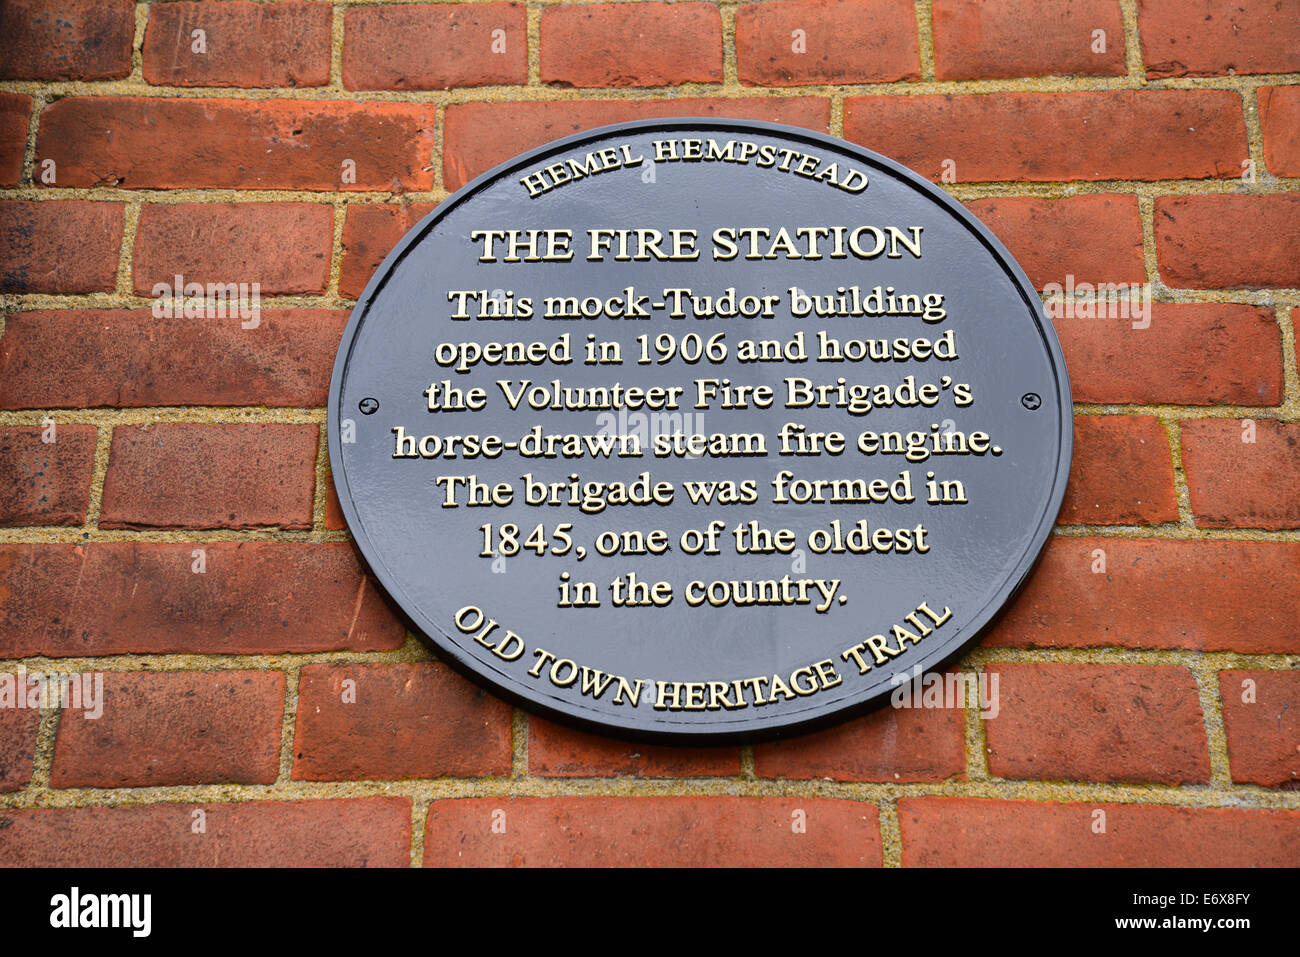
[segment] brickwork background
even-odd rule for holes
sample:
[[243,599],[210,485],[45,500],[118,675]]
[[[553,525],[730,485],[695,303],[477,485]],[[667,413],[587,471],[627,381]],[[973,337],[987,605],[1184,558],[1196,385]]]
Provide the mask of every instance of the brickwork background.
[[[1300,396],[1294,317],[1300,301],[1300,3],[1295,0],[772,0],[768,2],[460,3],[0,0],[0,660],[0,671],[104,673],[105,715],[0,707],[0,859],[9,864],[1098,864],[1300,864]],[[1001,713],[987,721],[975,709],[885,710],[807,738],[738,749],[653,748],[585,735],[527,716],[453,675],[402,627],[358,565],[331,494],[322,432],[329,371],[347,313],[384,254],[426,211],[495,162],[575,130],[635,118],[697,113],[803,125],[869,146],[939,182],[999,234],[1035,283],[1150,282],[1156,302],[1147,329],[1122,319],[1057,318],[1076,399],[1076,458],[1061,522],[1026,593],[958,667],[1000,675]],[[261,324],[245,330],[237,319],[154,319],[152,287],[178,273],[198,282],[261,282]]]

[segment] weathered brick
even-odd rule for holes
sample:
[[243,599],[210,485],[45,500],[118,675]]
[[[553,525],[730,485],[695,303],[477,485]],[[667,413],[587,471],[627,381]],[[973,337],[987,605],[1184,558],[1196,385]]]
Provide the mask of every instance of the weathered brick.
[[[63,98],[42,111],[36,156],[56,159],[59,186],[113,185],[129,189],[197,188],[401,191],[429,190],[433,185],[432,157],[436,107],[430,104],[272,99],[250,100],[103,96]],[[342,178],[347,170],[354,169],[355,183]]]
[[1158,420],[1149,416],[1080,416],[1075,418],[1073,459],[1066,494],[1058,519],[1059,524],[1122,525],[1141,525],[1171,522],[1178,520],[1171,455],[1166,432]]
[[131,0],[7,0],[0,8],[0,35],[5,41],[0,47],[0,80],[105,80],[126,77],[131,69],[135,3]]
[[1295,476],[1300,473],[1300,424],[1271,420],[1204,419],[1183,421],[1181,428],[1183,461],[1192,510],[1197,526],[1209,528],[1233,528],[1300,529],[1300,498],[1296,494]]
[[578,87],[650,87],[692,82],[721,82],[723,64],[720,9],[710,2],[597,3],[572,6],[545,6],[542,11],[540,29],[541,53],[541,82]]
[[511,707],[468,682],[443,665],[431,662],[406,664],[324,664],[304,666],[301,671],[292,775],[295,780],[330,780],[432,778],[443,776],[470,777],[508,774],[511,763]]
[[375,271],[399,240],[425,216],[435,208],[437,204],[417,203],[406,205],[368,204],[348,206],[342,234],[342,257],[340,266],[339,291],[342,296],[353,298],[359,297]]
[[[143,72],[146,82],[159,85],[254,88],[323,86],[329,82],[332,8],[325,2],[302,2],[258,3],[251,0],[194,1],[151,5],[143,48]],[[204,48],[196,53],[192,34],[198,29],[204,32]]]
[[1300,258],[1293,254],[1300,245],[1300,194],[1250,195],[1209,195],[1156,197],[1154,208],[1154,227],[1159,273],[1166,284],[1172,287],[1207,289],[1230,287],[1300,287]]
[[928,708],[919,706],[908,708],[883,707],[870,714],[809,735],[755,746],[755,770],[759,777],[779,777],[795,779],[830,778],[835,780],[897,783],[941,781],[965,776],[964,710],[960,707]]
[[743,3],[736,13],[736,46],[739,77],[744,84],[775,86],[810,84],[883,82],[920,78],[920,67],[914,7],[910,0],[793,0],[787,3]]
[[[880,866],[882,857],[877,807],[870,803],[820,798],[648,797],[479,798],[435,800],[430,807],[425,834],[424,866],[624,866],[647,867],[831,866]],[[505,833],[493,833],[494,820],[505,826]]]
[[156,283],[173,288],[177,274],[183,276],[185,283],[243,283],[259,285],[259,294],[321,293],[327,287],[333,235],[333,207],[316,203],[200,203],[190,204],[146,205],[141,209],[133,259],[133,285],[138,295],[156,294]]
[[229,424],[221,425],[166,423],[150,426],[115,426],[102,501],[100,526],[104,528],[253,528],[266,526],[311,528],[315,467],[319,430],[316,425],[261,424]]
[[1138,23],[1147,77],[1288,72],[1300,70],[1300,3],[1295,0],[1273,0],[1261,3],[1246,3],[1239,0],[1138,0]]
[[281,672],[241,671],[109,673],[103,675],[101,714],[97,719],[90,710],[65,705],[59,726],[50,780],[53,787],[132,787],[211,783],[271,784],[277,777],[285,678]]
[[226,318],[155,318],[151,310],[45,310],[10,314],[0,344],[0,409],[183,406],[221,406],[324,407],[333,363],[348,313],[343,310],[309,309],[261,309],[244,320],[233,302]]
[[333,481],[332,472],[327,470],[326,485],[326,504],[324,525],[327,530],[345,530],[347,526]]
[[1264,671],[1231,670],[1218,673],[1232,779],[1239,783],[1291,789],[1300,788],[1300,671]]
[[53,432],[54,442],[44,442],[43,437],[51,434],[46,427],[0,427],[0,526],[62,525],[83,525],[87,513],[97,437],[97,431],[94,426],[56,425]]
[[63,293],[68,294],[110,291],[114,288],[123,233],[123,204],[74,200],[41,202],[13,201],[0,202],[0,293]]
[[614,100],[567,100],[559,102],[517,102],[452,104],[446,110],[444,150],[444,186],[455,190],[487,170],[521,152],[577,132],[619,122],[677,116],[712,116],[748,119],[802,126],[825,132],[829,127],[830,103],[824,98],[765,97],[732,99]]
[[20,790],[28,784],[32,776],[36,739],[40,721],[40,707],[27,707],[27,701],[33,686],[26,674],[11,666],[0,672],[0,682],[11,682],[15,699],[0,710],[0,793]]
[[648,777],[686,777],[732,775],[740,773],[740,753],[737,747],[695,747],[632,743],[582,731],[532,716],[529,720],[528,766],[531,774],[546,777],[602,777],[625,776]]
[[11,93],[0,93],[0,187],[18,186],[22,172],[26,142],[33,101],[29,95]]
[[1300,619],[1300,543],[1172,540],[1053,536],[1027,584],[983,642],[987,646],[1066,648],[1116,647],[1186,649],[1196,651],[1233,651],[1247,654],[1300,653],[1300,633],[1294,626]]
[[1248,150],[1240,97],[1234,90],[1116,90],[1112,91],[1042,93],[1026,92],[850,98],[845,101],[844,136],[894,159],[932,180],[939,180],[946,160],[954,162],[956,182],[1234,178]]
[[1075,276],[1078,282],[1142,283],[1145,278],[1142,231],[1136,195],[1091,194],[1055,199],[1010,196],[975,200],[967,204],[968,209],[987,225],[1007,247],[1037,289],[1051,283],[1065,284],[1067,274]]
[[518,3],[450,3],[373,7],[354,7],[346,10],[342,69],[343,85],[349,89],[442,89],[500,84],[521,84],[527,81],[527,33],[525,5]]
[[998,714],[985,720],[989,772],[997,777],[1017,779],[1154,783],[1162,784],[1209,783],[1209,760],[1196,681],[1189,669],[1174,667],[993,663],[984,670],[999,675]]
[[1278,406],[1282,400],[1283,379],[1281,333],[1271,309],[1230,303],[1151,304],[1151,315],[1141,320],[1133,313],[1103,317],[1082,314],[1064,315],[1064,305],[1053,306],[1053,323],[1064,350],[1074,401],[1084,403]]
[[[982,0],[978,5],[961,0],[935,0],[932,14],[936,79],[945,80],[1055,75],[1122,75],[1126,73],[1124,32],[1118,0],[1067,0],[1049,5],[1033,0]],[[1097,29],[1104,32],[1098,49]]]
[[405,628],[374,581],[365,574],[350,543],[192,542],[94,542],[78,544],[0,544],[0,657],[83,657],[125,654],[265,654],[396,649],[404,642]]
[[1295,177],[1300,176],[1300,86],[1262,87],[1258,90],[1259,113],[1263,136],[1264,157],[1267,170],[1277,176]]
[[913,867],[1259,867],[1294,867],[1300,860],[1300,811],[1179,807],[1160,805],[1018,801],[940,797],[904,797],[898,803],[903,865]]
[[[264,801],[210,804],[169,804],[29,810],[0,810],[6,864],[24,867],[296,867],[405,867],[409,865],[411,801],[405,798],[378,797],[337,800]],[[195,825],[201,820],[204,828],[196,834]]]

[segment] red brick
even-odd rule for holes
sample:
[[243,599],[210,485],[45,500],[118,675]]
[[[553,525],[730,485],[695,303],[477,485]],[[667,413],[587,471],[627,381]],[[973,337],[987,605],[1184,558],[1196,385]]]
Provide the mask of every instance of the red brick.
[[444,160],[444,182],[447,189],[455,190],[483,172],[521,152],[577,132],[619,122],[675,116],[717,116],[765,121],[808,127],[825,133],[829,127],[830,105],[827,99],[811,98],[766,97],[733,99],[611,100],[568,100],[557,102],[516,102],[452,104],[446,109]]
[[27,693],[33,688],[29,680],[18,680],[26,674],[20,672],[15,667],[9,666],[1,674],[0,681],[12,681],[15,694],[19,695],[23,706],[8,705],[0,710],[0,792],[12,792],[24,788],[30,781],[33,769],[35,744],[40,721],[40,708],[26,707]]
[[[379,797],[338,800],[265,801],[211,804],[167,804],[39,810],[0,810],[0,827],[4,827],[6,863],[22,867],[361,867],[405,867],[409,865],[411,800]],[[203,829],[194,833],[201,820]]]
[[60,721],[50,779],[52,787],[133,787],[212,783],[272,784],[277,776],[285,681],[283,673],[252,671],[215,671],[211,672],[103,673],[102,714],[97,718],[85,708],[64,707]]
[[1059,524],[1120,525],[1145,525],[1178,521],[1178,513],[1173,481],[1172,461],[1166,432],[1158,420],[1149,416],[1084,416],[1075,418],[1073,459],[1065,499],[1058,518]]
[[1064,351],[1076,403],[1280,406],[1283,386],[1281,334],[1271,309],[1233,303],[1151,304],[1148,327],[1134,328],[1147,320],[1134,318],[1134,313],[1107,318],[1076,314],[1067,317],[1061,304],[1051,307],[1054,325]]
[[94,426],[60,425],[55,423],[54,442],[45,443],[46,427],[0,427],[0,527],[31,526],[75,526],[84,524],[88,507],[98,430]]
[[1232,779],[1239,783],[1291,789],[1300,789],[1300,672],[1230,670],[1218,673]]
[[1252,195],[1157,196],[1154,207],[1154,228],[1159,270],[1164,282],[1172,287],[1207,289],[1230,287],[1300,287],[1300,258],[1293,254],[1300,245],[1300,194]]
[[895,708],[887,705],[865,717],[858,718],[817,733],[755,746],[755,769],[758,776],[798,779],[828,778],[840,781],[868,781],[894,783],[930,782],[965,778],[964,710],[960,708]]
[[1300,498],[1296,494],[1296,475],[1300,473],[1300,424],[1284,423],[1271,419],[1254,420],[1254,442],[1242,441],[1250,435],[1243,421],[1232,419],[1185,420],[1182,424],[1182,455],[1192,510],[1197,526],[1208,528],[1300,529]]
[[954,161],[956,181],[1158,180],[1184,178],[1230,178],[1238,176],[1248,151],[1240,95],[1228,90],[1119,90],[1098,92],[1006,93],[849,98],[845,103],[844,136],[900,162],[933,181],[941,178],[945,158]]
[[[481,798],[435,800],[430,807],[425,834],[424,866],[504,866],[527,867],[564,866],[707,867],[771,866],[880,866],[882,857],[877,808],[874,804],[821,798],[643,797]],[[494,820],[505,825],[505,833],[492,833]],[[793,826],[802,822],[805,831],[797,834]]]
[[1277,176],[1300,177],[1300,86],[1284,87],[1261,87],[1258,91],[1259,113],[1263,134],[1264,159],[1267,170]]
[[156,295],[155,284],[165,284],[171,289],[178,274],[188,283],[259,283],[261,295],[324,292],[328,282],[333,234],[333,209],[328,205],[313,203],[202,203],[167,205],[147,204],[141,209],[133,259],[133,283],[137,295]]
[[[343,85],[348,89],[430,90],[528,82],[526,7],[518,3],[451,3],[445,4],[350,8],[346,10],[342,69]],[[505,45],[503,53],[493,50],[503,41]]]
[[301,669],[292,777],[296,780],[335,780],[433,778],[442,776],[471,777],[508,774],[511,764],[511,706],[462,678],[440,663],[421,662],[395,665],[372,664],[306,665]]
[[0,201],[0,293],[62,293],[69,294],[114,290],[123,230],[123,204],[82,201],[32,202]]
[[1209,782],[1209,760],[1196,680],[1187,668],[1170,667],[992,663],[985,670],[999,675],[998,712],[985,720],[989,772],[996,777],[1015,779],[1152,783],[1171,785]]
[[1064,286],[1067,274],[1075,276],[1077,282],[1143,283],[1145,279],[1142,230],[1136,195],[1091,194],[1057,199],[1012,196],[976,200],[967,204],[968,209],[983,221],[1006,246],[1038,289],[1055,282]]
[[[4,337],[0,337],[0,409],[184,406],[221,406],[324,407],[333,363],[348,313],[343,310],[309,309],[265,309],[246,321],[233,311],[225,319],[155,318],[150,310],[62,310],[25,312],[8,315]],[[256,327],[244,329],[242,323],[256,321]]]
[[319,430],[316,425],[258,424],[219,425],[168,423],[145,426],[115,426],[99,521],[102,528],[307,528],[311,528],[315,467]]
[[395,615],[382,591],[364,572],[351,544],[335,543],[209,542],[94,542],[79,544],[0,544],[0,657],[84,657],[124,654],[270,654],[342,651],[380,651],[401,647],[406,627]]
[[324,525],[327,530],[345,530],[347,527],[332,477],[332,473],[327,468],[326,487],[326,504]]
[[[113,185],[129,189],[202,188],[383,191],[429,190],[433,183],[432,157],[436,107],[430,104],[270,99],[252,100],[134,97],[67,97],[48,106],[41,115],[36,156],[56,159],[60,186]],[[355,182],[343,183],[344,159],[355,162]]]
[[18,186],[22,173],[29,122],[33,102],[31,97],[24,94],[0,93],[0,187]]
[[5,38],[0,50],[0,80],[105,80],[126,77],[131,69],[135,3],[130,0],[7,0],[0,8],[0,35]]
[[1247,3],[1240,0],[1138,0],[1138,23],[1147,77],[1290,72],[1300,70],[1300,2],[1293,0]]
[[1248,654],[1300,653],[1300,633],[1294,625],[1300,618],[1300,543],[1224,541],[1195,541],[1053,536],[1028,583],[983,642],[986,646],[1062,648],[1078,647],[1165,648],[1199,651],[1230,651]]
[[[1300,811],[1179,807],[1156,805],[1011,801],[971,798],[923,797],[898,800],[903,865],[911,867],[1255,867],[1260,866],[1293,867],[1300,863]],[[1104,825],[1104,834],[1094,831]]]
[[[736,44],[739,79],[745,84],[769,86],[880,82],[920,78],[920,67],[914,7],[910,0],[792,0],[778,4],[754,3],[740,5],[736,15]],[[795,52],[796,31],[803,31],[801,52]]]
[[720,10],[710,2],[640,2],[587,4],[576,6],[547,6],[542,9],[540,29],[542,82],[577,87],[654,87],[690,82],[721,82],[723,65]]
[[[1126,74],[1124,33],[1118,0],[1068,0],[1048,5],[1035,0],[984,0],[976,5],[962,0],[935,0],[932,17],[934,37],[935,75],[938,80],[973,79],[1051,75],[1122,75]],[[1104,30],[1105,52],[1093,52],[1095,30]]]
[[[143,72],[146,82],[163,85],[221,87],[305,87],[326,85],[329,81],[332,12],[329,3],[305,2],[256,3],[249,0],[196,1],[151,5],[143,49]],[[194,30],[204,30],[206,50],[197,54],[192,50]]]
[[529,717],[528,769],[531,774],[546,777],[692,777],[740,774],[740,753],[736,747],[686,747],[626,742],[578,730],[536,717]]
[[437,204],[418,203],[406,205],[386,205],[370,204],[349,206],[342,233],[343,253],[340,268],[339,291],[342,296],[355,299],[359,297],[375,271],[398,241],[426,215],[435,208]]

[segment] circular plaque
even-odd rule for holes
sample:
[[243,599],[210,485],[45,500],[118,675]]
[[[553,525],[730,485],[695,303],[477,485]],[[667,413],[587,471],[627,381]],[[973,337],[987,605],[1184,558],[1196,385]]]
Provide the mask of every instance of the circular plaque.
[[1025,579],[1048,537],[1064,495],[1071,455],[1071,398],[1061,351],[1033,287],[1002,245],[962,206],[916,174],[877,154],[805,129],[694,117],[631,123],[575,135],[517,157],[469,183],[413,228],[378,268],[349,320],[334,369],[328,409],[329,455],[342,512],[369,568],[442,660],[528,709],[594,730],[685,744],[758,739],[823,725],[886,699],[899,684],[954,657],[993,619]]

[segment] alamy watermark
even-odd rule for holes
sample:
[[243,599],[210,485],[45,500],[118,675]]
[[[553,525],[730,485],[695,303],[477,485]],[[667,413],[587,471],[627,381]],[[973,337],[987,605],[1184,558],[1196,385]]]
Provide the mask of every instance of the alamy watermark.
[[192,318],[215,319],[239,317],[243,329],[252,329],[260,326],[260,282],[187,282],[182,274],[176,274],[172,282],[158,281],[152,288],[152,294],[155,299],[152,309],[153,318]]
[[82,928],[115,929],[129,929],[135,938],[150,937],[151,925],[152,895],[147,893],[86,893],[74,885],[67,894],[56,894],[51,897],[49,923],[52,928],[78,929]]
[[[622,408],[615,412],[610,411],[598,413],[596,417],[597,436],[611,436],[627,442],[640,450],[654,449],[657,438],[687,437],[704,434],[704,413],[659,412],[655,411],[646,413]],[[699,458],[703,453],[696,454],[689,447],[682,457]]]
[[893,708],[963,708],[969,706],[978,707],[981,717],[988,719],[996,718],[999,712],[999,675],[995,672],[984,671],[979,674],[960,672],[939,673],[931,672],[923,675],[920,665],[914,665],[910,675],[902,673],[891,676],[890,683],[894,688],[890,700]]
[[1151,323],[1152,290],[1149,283],[1096,283],[1076,282],[1073,274],[1066,274],[1065,283],[1047,283],[1041,290],[1048,298],[1043,307],[1050,318],[1124,318],[1133,320],[1133,329],[1146,329]]
[[20,664],[15,672],[0,673],[0,709],[30,709],[55,708],[80,710],[84,719],[97,721],[103,714],[103,672],[71,673],[47,673],[28,670]]

